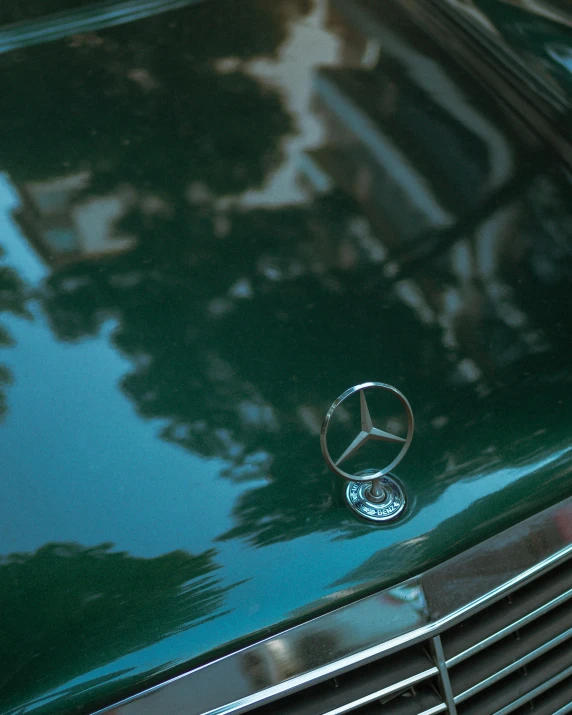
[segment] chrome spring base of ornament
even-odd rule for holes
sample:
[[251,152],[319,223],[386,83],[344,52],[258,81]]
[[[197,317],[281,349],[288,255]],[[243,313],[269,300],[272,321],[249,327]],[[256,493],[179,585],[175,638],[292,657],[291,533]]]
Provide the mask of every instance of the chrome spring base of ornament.
[[369,481],[349,481],[346,490],[346,499],[351,509],[363,518],[377,523],[390,521],[396,518],[404,511],[406,504],[405,492],[399,480],[391,474]]

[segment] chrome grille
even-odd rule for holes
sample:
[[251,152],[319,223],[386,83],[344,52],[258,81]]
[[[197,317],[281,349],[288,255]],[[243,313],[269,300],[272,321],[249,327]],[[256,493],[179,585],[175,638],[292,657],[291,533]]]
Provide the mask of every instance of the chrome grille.
[[572,560],[568,559],[530,582],[505,594],[451,627],[443,629],[434,636],[387,656],[342,673],[256,709],[256,715],[339,715],[350,712],[361,715],[430,715],[443,712],[452,715],[500,715],[532,713],[536,715],[564,715],[572,712]]
[[[572,699],[572,575],[571,562],[567,561],[445,632],[442,636],[446,664],[457,709],[458,715],[485,715],[515,712],[526,705],[524,712],[537,712],[536,697],[545,694],[543,702],[549,702],[549,693],[553,688],[562,694],[562,706],[570,706]],[[557,712],[545,707],[538,712]]]

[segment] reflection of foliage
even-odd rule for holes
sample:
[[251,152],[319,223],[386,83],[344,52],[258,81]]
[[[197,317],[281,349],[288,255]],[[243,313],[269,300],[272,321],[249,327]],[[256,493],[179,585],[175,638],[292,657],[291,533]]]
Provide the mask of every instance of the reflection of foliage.
[[529,221],[523,226],[519,241],[508,247],[507,277],[515,286],[519,302],[526,313],[534,315],[537,329],[545,330],[551,342],[563,356],[568,356],[570,351],[569,317],[572,313],[572,294],[570,290],[572,283],[572,223],[570,215],[568,191],[564,191],[562,186],[542,176],[536,179],[527,192],[530,208]]
[[[0,599],[5,627],[0,648],[0,660],[3,664],[3,703],[8,702],[10,683],[17,683],[17,692],[44,691],[55,684],[71,680],[76,674],[73,669],[78,659],[91,659],[91,669],[108,664],[119,656],[145,647],[167,636],[195,626],[207,619],[221,615],[227,587],[222,587],[215,574],[214,549],[195,556],[178,550],[155,558],[135,558],[123,552],[114,552],[108,544],[88,548],[73,544],[49,544],[30,554],[14,554],[0,560]],[[22,654],[16,662],[13,658],[14,653]]]
[[[225,457],[232,465],[229,475],[234,479],[267,479],[265,484],[245,493],[235,507],[239,525],[226,538],[242,536],[265,544],[339,526],[339,514],[330,500],[314,431],[308,427],[308,419],[318,424],[335,390],[371,375],[381,375],[400,384],[405,375],[420,412],[430,416],[436,408],[432,385],[438,368],[445,383],[452,366],[443,361],[439,329],[419,326],[415,317],[382,280],[378,270],[349,238],[355,213],[338,197],[317,202],[309,209],[301,207],[226,213],[227,233],[223,239],[213,240],[217,216],[208,212],[146,223],[136,213],[126,217],[139,239],[137,250],[96,266],[87,263],[62,270],[48,278],[44,302],[56,333],[65,340],[96,332],[102,319],[112,314],[118,321],[113,341],[133,361],[134,369],[121,383],[143,416],[166,420],[162,436],[202,455]],[[397,336],[391,351],[387,351],[379,331]],[[351,335],[351,344],[363,346],[359,363],[345,342]],[[416,355],[417,373],[412,377],[407,365],[411,355]],[[347,530],[360,532],[362,525],[348,519]],[[322,318],[329,315],[339,315],[339,324]],[[192,249],[185,237],[190,227],[193,237]],[[340,334],[340,324],[348,325],[347,338]],[[305,489],[291,489],[301,479]]]
[[[458,355],[443,348],[442,329],[437,323],[422,323],[366,255],[359,255],[359,241],[351,240],[354,209],[335,196],[306,207],[226,212],[225,237],[213,241],[218,215],[207,209],[148,221],[135,211],[123,221],[139,238],[137,250],[97,266],[81,264],[53,274],[46,287],[45,304],[57,334],[67,340],[95,332],[104,316],[114,315],[119,324],[112,340],[132,361],[135,369],[123,379],[123,387],[144,417],[164,419],[163,437],[195,452],[228,459],[232,479],[265,479],[241,495],[234,509],[238,524],[222,538],[246,538],[258,544],[267,544],[341,526],[316,445],[316,429],[335,391],[378,374],[391,384],[406,384],[417,416],[417,439],[432,443],[432,422],[448,424],[448,439],[456,451],[444,454],[440,440],[424,452],[434,474],[453,474],[450,464],[470,459],[473,447],[456,428],[467,430],[467,404],[480,398],[483,380],[463,385],[458,379]],[[521,356],[508,372],[491,369],[490,386],[503,389],[546,361],[546,354]],[[345,537],[360,533],[366,527],[350,518],[342,525]],[[430,275],[418,277],[429,293],[437,275],[434,265]],[[437,281],[441,287],[455,280],[443,267]],[[496,434],[481,433],[487,445],[495,445]],[[446,485],[443,480],[434,482],[434,499]],[[474,319],[483,323],[483,310],[477,310]],[[185,237],[189,230],[193,236],[192,249]],[[455,388],[435,391],[435,384]],[[487,353],[494,364],[495,354],[491,348]],[[478,414],[488,411],[483,401]],[[335,314],[336,321],[323,320]]]
[[[105,316],[116,316],[120,324],[113,341],[134,361],[135,371],[124,380],[124,388],[134,398],[143,416],[169,418],[166,436],[202,454],[231,456],[232,448],[226,453],[222,432],[234,423],[254,440],[247,452],[256,452],[256,423],[266,439],[276,431],[271,404],[290,413],[304,395],[311,405],[325,398],[315,393],[315,376],[326,367],[315,363],[311,372],[306,368],[318,345],[335,349],[336,337],[319,317],[335,303],[341,306],[348,300],[340,283],[327,288],[319,276],[336,262],[348,226],[346,209],[339,200],[314,207],[311,212],[296,208],[227,213],[228,233],[224,239],[212,241],[218,216],[204,213],[144,224],[137,212],[123,220],[139,238],[136,251],[98,265],[86,263],[61,270],[48,279],[44,299],[54,330],[63,339],[74,339],[96,332]],[[294,383],[289,391],[273,381],[278,369]],[[320,229],[331,223],[319,249],[313,225],[319,218]],[[287,318],[288,312],[307,316],[307,324],[293,325]],[[293,353],[286,349],[296,338],[298,349]],[[191,246],[185,237],[190,228],[194,238]]]
[[[21,317],[31,317],[26,307],[25,286],[14,270],[4,265],[0,265],[0,313],[4,312],[8,312]],[[0,365],[0,419],[4,418],[7,408],[6,399],[2,388],[11,382],[11,374],[7,367]],[[12,345],[12,338],[9,332],[0,323],[0,349]],[[0,247],[0,258],[2,255],[2,250]]]
[[[286,37],[290,13],[308,8],[306,0],[272,3],[249,0],[239,3],[222,1],[215,10],[207,3],[131,25],[117,27],[98,34],[79,35],[57,43],[0,56],[0,95],[4,98],[0,124],[3,168],[8,168],[16,180],[36,180],[88,168],[94,175],[91,191],[109,191],[122,182],[179,199],[190,182],[205,182],[211,191],[230,192],[258,184],[280,156],[280,138],[292,128],[289,117],[283,112],[280,97],[240,69],[242,61],[275,53]],[[216,60],[239,58],[228,72],[217,71]],[[14,128],[18,126],[18,141],[14,141]]]

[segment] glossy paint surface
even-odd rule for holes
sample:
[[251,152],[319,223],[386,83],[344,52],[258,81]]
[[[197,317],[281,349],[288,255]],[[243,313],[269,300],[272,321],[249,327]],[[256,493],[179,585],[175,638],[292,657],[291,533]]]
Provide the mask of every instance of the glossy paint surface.
[[[540,148],[457,68],[393,12],[364,27],[358,2],[340,7],[297,0],[272,4],[252,1],[207,3],[132,24],[0,56],[0,240],[3,252],[0,276],[2,506],[0,516],[0,713],[87,713],[261,637],[408,578],[570,495],[571,191],[554,158]],[[385,528],[358,521],[344,505],[342,480],[329,473],[320,455],[319,428],[330,403],[348,387],[369,380],[393,384],[407,396],[415,414],[416,430],[411,449],[397,471],[410,498],[405,518]],[[401,414],[390,403],[371,403],[372,418],[381,429],[404,430]],[[359,424],[359,404],[347,406],[346,424],[338,424],[340,454]],[[388,455],[378,443],[355,458],[354,469],[370,467]]]
[[[531,96],[535,93],[563,112],[569,110],[572,103],[572,9],[566,0],[459,0],[438,0],[437,6],[446,11],[452,20],[474,31],[493,48],[496,63],[506,62],[521,80],[524,87],[528,86]],[[425,2],[414,0],[408,6],[421,8]],[[567,133],[567,123],[563,123],[559,129]]]

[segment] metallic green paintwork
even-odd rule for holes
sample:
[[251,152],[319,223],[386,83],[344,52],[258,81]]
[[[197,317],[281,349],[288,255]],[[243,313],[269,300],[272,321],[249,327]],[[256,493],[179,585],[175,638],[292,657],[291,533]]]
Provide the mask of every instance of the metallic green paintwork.
[[[492,49],[497,63],[505,63],[528,89],[532,100],[544,99],[561,113],[569,111],[571,106],[572,72],[572,14],[569,3],[565,0],[472,0],[468,2],[456,0],[437,0],[436,7],[447,12],[459,28],[465,27],[471,34],[475,34]],[[567,123],[563,122],[558,129],[568,135]],[[417,0],[412,0],[408,5],[415,6]],[[490,71],[494,73],[494,64]]]
[[[571,325],[569,185],[549,157],[438,51],[395,15],[378,20],[384,51],[360,31],[360,13],[331,12],[326,19],[303,0],[273,4],[250,0],[241,5],[220,1],[217,14],[206,4],[138,23],[5,55],[0,64],[1,237],[4,254],[0,277],[2,453],[0,700],[2,713],[88,712],[222,653],[422,571],[570,494]],[[409,491],[405,518],[382,529],[357,520],[343,504],[342,485],[322,463],[317,432],[329,403],[349,386],[369,379],[393,383],[408,396],[417,417],[413,446],[397,472]],[[385,457],[374,448],[356,468]]]

